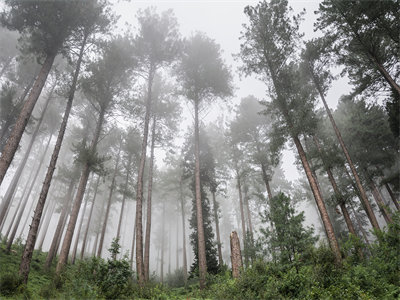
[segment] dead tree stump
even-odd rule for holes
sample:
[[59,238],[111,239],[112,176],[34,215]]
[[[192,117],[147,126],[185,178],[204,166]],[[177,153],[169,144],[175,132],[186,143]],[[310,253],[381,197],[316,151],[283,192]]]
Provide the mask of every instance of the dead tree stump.
[[231,257],[232,267],[232,274],[233,278],[238,278],[240,274],[240,271],[242,267],[242,259],[240,247],[240,243],[237,232],[233,231],[230,236]]

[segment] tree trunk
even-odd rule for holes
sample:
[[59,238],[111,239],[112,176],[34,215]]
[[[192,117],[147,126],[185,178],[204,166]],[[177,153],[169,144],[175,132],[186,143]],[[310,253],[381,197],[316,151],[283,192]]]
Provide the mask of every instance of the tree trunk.
[[142,287],[145,281],[145,277],[143,257],[143,233],[142,218],[143,186],[143,179],[145,167],[146,157],[148,138],[149,126],[151,110],[152,94],[152,86],[155,70],[152,65],[150,69],[148,79],[148,86],[146,106],[146,110],[144,123],[143,138],[141,149],[141,156],[139,166],[137,185],[136,202],[136,266],[136,270],[138,278],[139,285]]
[[350,203],[350,208],[351,208],[355,218],[358,226],[360,230],[367,245],[370,245],[368,238],[368,234],[367,233],[363,227],[359,218],[353,206]]
[[30,117],[34,107],[45,83],[55,58],[56,53],[47,56],[38,75],[36,79],[33,87],[22,109],[14,127],[7,141],[7,143],[1,155],[0,160],[0,186],[2,182],[10,165],[17,150],[22,136],[28,121]]
[[387,224],[392,223],[393,221],[389,212],[387,209],[385,204],[380,193],[372,179],[367,179],[369,182],[370,187],[374,198]]
[[[176,269],[174,270],[179,270],[179,218],[176,218]],[[177,210],[179,209],[177,206]]]
[[76,88],[76,85],[79,74],[87,36],[85,36],[81,46],[79,55],[71,86],[67,103],[63,118],[55,146],[42,188],[39,199],[32,222],[27,239],[27,242],[25,246],[23,256],[21,261],[19,273],[23,278],[23,279],[26,284],[29,274],[29,266],[32,256],[37,233],[38,225],[39,225],[43,209],[51,183],[53,175],[55,169],[64,136],[72,105]]
[[260,163],[262,172],[262,177],[264,182],[266,186],[268,197],[270,201],[272,198],[272,194],[269,182],[268,174],[267,176],[265,165],[262,163]]
[[152,198],[153,172],[154,156],[155,143],[156,135],[156,116],[154,113],[153,118],[152,134],[151,145],[151,151],[149,167],[149,172],[147,196],[147,215],[146,224],[145,241],[144,264],[144,269],[145,281],[149,281],[149,269],[150,247],[151,224],[152,202],[151,204]]
[[51,134],[46,146],[45,151],[44,151],[33,179],[24,200],[19,213],[12,232],[11,235],[8,240],[7,246],[7,250],[10,251],[14,239],[20,222],[28,200],[33,188],[35,184],[40,171],[42,165],[46,157],[46,153],[52,138]]
[[86,243],[88,238],[88,234],[90,226],[92,216],[95,204],[95,202],[97,195],[99,185],[101,176],[99,174],[96,182],[94,194],[91,208],[89,214],[88,220],[87,223],[83,240],[80,256],[81,261],[82,260],[84,256],[85,246],[86,248]]
[[39,243],[39,251],[42,251],[43,244],[45,239],[48,228],[53,214],[55,209],[56,204],[55,201],[53,201],[49,203],[49,207],[47,211],[46,219],[40,222],[41,227],[40,225],[41,230],[38,230],[38,236],[41,232],[41,239]]
[[[27,191],[34,173],[35,169],[37,169],[37,166],[35,165],[31,168],[29,176],[25,184],[25,186],[20,198],[18,205],[15,211],[10,223],[7,231],[5,235],[5,239],[7,240],[13,224],[20,208]],[[7,218],[7,214],[4,220],[4,224]]]
[[317,79],[310,68],[313,80],[313,81],[320,96],[327,113],[340,145],[348,163],[355,179],[358,190],[365,209],[368,217],[372,225],[375,229],[380,230],[380,228],[375,215],[372,208],[357,172],[346,146],[343,140],[340,132],[333,117],[329,107],[326,102],[324,94],[319,84]]
[[[83,167],[77,192],[71,213],[71,214],[67,229],[63,242],[59,258],[56,269],[57,274],[59,274],[64,266],[67,262],[68,255],[70,248],[73,235],[81,204],[85,191],[90,172],[90,167],[87,161]],[[98,121],[93,139],[90,148],[90,152],[93,153],[95,152],[104,120],[105,112],[103,108],[100,112]]]
[[90,180],[89,187],[89,188],[86,195],[84,203],[84,207],[81,216],[77,232],[75,232],[76,237],[75,240],[74,246],[71,257],[71,264],[74,264],[75,262],[77,249],[78,247],[80,235],[84,220],[85,214],[87,207],[88,201],[90,194],[90,187],[92,186],[93,180],[93,172]]
[[128,185],[130,173],[130,169],[132,160],[132,155],[129,155],[127,167],[126,172],[127,172],[126,175],[124,186],[124,191],[123,195],[121,208],[119,220],[116,237],[120,239],[120,235],[122,222],[125,206],[126,198],[126,194],[128,190]]
[[184,281],[186,286],[188,274],[186,273],[188,272],[187,263],[186,242],[186,238],[185,217],[185,213],[184,200],[182,188],[182,177],[179,183],[180,191],[181,216],[182,218],[182,243],[183,261]]
[[121,141],[118,152],[115,166],[111,184],[108,198],[106,212],[101,234],[100,239],[99,247],[97,253],[97,257],[101,257],[104,240],[107,226],[110,209],[111,205],[113,192],[114,190],[117,173],[119,165],[120,155],[122,144],[122,138]]
[[202,203],[201,194],[200,169],[200,161],[199,138],[199,100],[194,101],[195,111],[195,122],[194,126],[195,132],[195,185],[196,207],[197,222],[198,242],[199,273],[200,289],[204,289],[206,284],[207,265],[206,258],[206,252],[203,219]]
[[73,189],[75,185],[75,181],[73,178],[70,182],[68,189],[61,212],[55,232],[52,241],[50,248],[47,255],[44,267],[48,270],[50,267],[55,256],[58,242],[62,233],[63,224],[65,224],[65,220],[67,217],[67,215],[72,198]]
[[160,267],[160,271],[161,283],[165,282],[164,281],[164,250],[165,244],[164,246],[165,237],[164,233],[165,219],[165,202],[163,202],[162,222],[161,231],[162,229],[161,240],[161,256]]
[[237,165],[236,168],[237,185],[239,196],[239,203],[241,220],[242,234],[243,246],[244,251],[245,265],[248,266],[248,260],[246,248],[246,230],[244,213],[243,202],[242,191],[241,186],[240,175],[239,170]]
[[[325,164],[325,162],[323,162],[330,182],[334,191],[334,192],[338,198],[340,207],[347,226],[349,230],[349,232],[355,236],[357,236],[352,222],[344,202],[343,196],[338,187],[335,179],[332,172],[332,169]],[[313,135],[313,140],[323,161],[324,161],[324,155],[317,137]]]
[[133,262],[135,246],[136,230],[136,221],[135,219],[133,234],[132,244],[131,251],[130,264],[132,271],[133,269]]
[[320,191],[316,180],[313,175],[305,153],[303,148],[298,137],[296,136],[292,136],[302,163],[304,169],[312,191],[320,213],[331,248],[335,256],[335,260],[338,265],[341,265],[342,260],[339,246],[334,232],[333,227],[328,214]]
[[4,217],[7,208],[10,203],[15,190],[19,181],[19,179],[22,175],[22,173],[32,149],[33,145],[35,142],[45,114],[53,94],[57,81],[53,85],[51,90],[47,98],[42,111],[39,119],[35,127],[35,129],[31,136],[30,141],[23,157],[13,177],[13,179],[6,193],[4,203],[2,210],[0,214],[0,224]]
[[400,204],[398,200],[396,198],[393,192],[388,183],[386,183],[384,184],[389,194],[391,199],[395,206],[398,211],[400,211]]
[[215,192],[216,191],[212,191],[212,195],[214,212],[214,220],[216,228],[217,244],[218,253],[219,263],[221,267],[223,264],[222,251],[221,247],[221,243],[219,227],[218,207],[218,205],[216,199]]
[[240,247],[240,242],[236,231],[233,231],[230,236],[231,257],[232,269],[232,275],[235,279],[239,278],[242,267],[242,259]]

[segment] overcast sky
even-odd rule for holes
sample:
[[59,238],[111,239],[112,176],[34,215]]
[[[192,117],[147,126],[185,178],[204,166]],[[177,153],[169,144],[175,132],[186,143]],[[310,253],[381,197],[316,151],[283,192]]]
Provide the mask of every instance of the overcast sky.
[[[197,31],[204,32],[218,43],[223,51],[223,57],[228,65],[230,65],[234,78],[234,84],[236,88],[235,94],[233,98],[229,100],[234,105],[239,103],[241,98],[245,97],[251,94],[260,99],[266,99],[266,85],[253,77],[240,78],[237,68],[241,63],[234,60],[233,55],[239,53],[240,47],[240,43],[239,39],[242,28],[242,24],[248,21],[243,11],[246,5],[255,5],[259,1],[220,0],[218,1],[200,0],[180,0],[172,1],[162,0],[154,1],[150,0],[144,1],[130,1],[120,0],[114,7],[115,11],[122,16],[119,21],[119,27],[125,27],[125,22],[136,28],[137,25],[135,16],[138,10],[151,6],[156,7],[158,12],[172,8],[179,24],[182,36],[186,37]],[[313,25],[317,17],[313,12],[317,10],[320,1],[310,0],[289,0],[289,4],[291,5],[295,12],[299,12],[305,8],[306,12],[305,19],[302,24],[300,29],[305,35],[305,39],[310,39],[322,34],[313,30]],[[333,85],[327,97],[328,102],[331,108],[336,107],[338,99],[341,95],[349,91],[346,78],[342,78]],[[294,165],[294,158],[293,151],[284,151],[283,160],[283,166],[287,179],[292,180],[298,178],[299,174]],[[227,113],[220,110],[214,110],[203,119],[206,123],[214,121],[218,114]],[[187,111],[188,107],[184,106],[186,121],[183,126],[187,127],[191,120],[190,112]],[[159,153],[160,158],[162,157],[162,153]],[[160,163],[160,159],[156,160]]]

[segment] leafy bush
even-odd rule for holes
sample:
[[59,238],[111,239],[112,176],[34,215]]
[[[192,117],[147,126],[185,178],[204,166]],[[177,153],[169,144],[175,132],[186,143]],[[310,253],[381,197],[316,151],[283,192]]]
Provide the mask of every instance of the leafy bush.
[[20,277],[14,273],[9,273],[1,276],[0,281],[0,291],[1,295],[6,296],[11,296],[18,293],[19,291],[18,289],[22,283],[22,281]]

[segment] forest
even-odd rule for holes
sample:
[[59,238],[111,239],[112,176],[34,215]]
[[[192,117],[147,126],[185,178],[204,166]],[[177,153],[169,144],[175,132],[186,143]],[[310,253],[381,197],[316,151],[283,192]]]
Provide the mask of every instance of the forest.
[[203,1],[55,0],[0,0],[0,299],[400,299],[400,42],[400,4],[394,0],[317,0],[313,1],[279,0],[245,1]]

